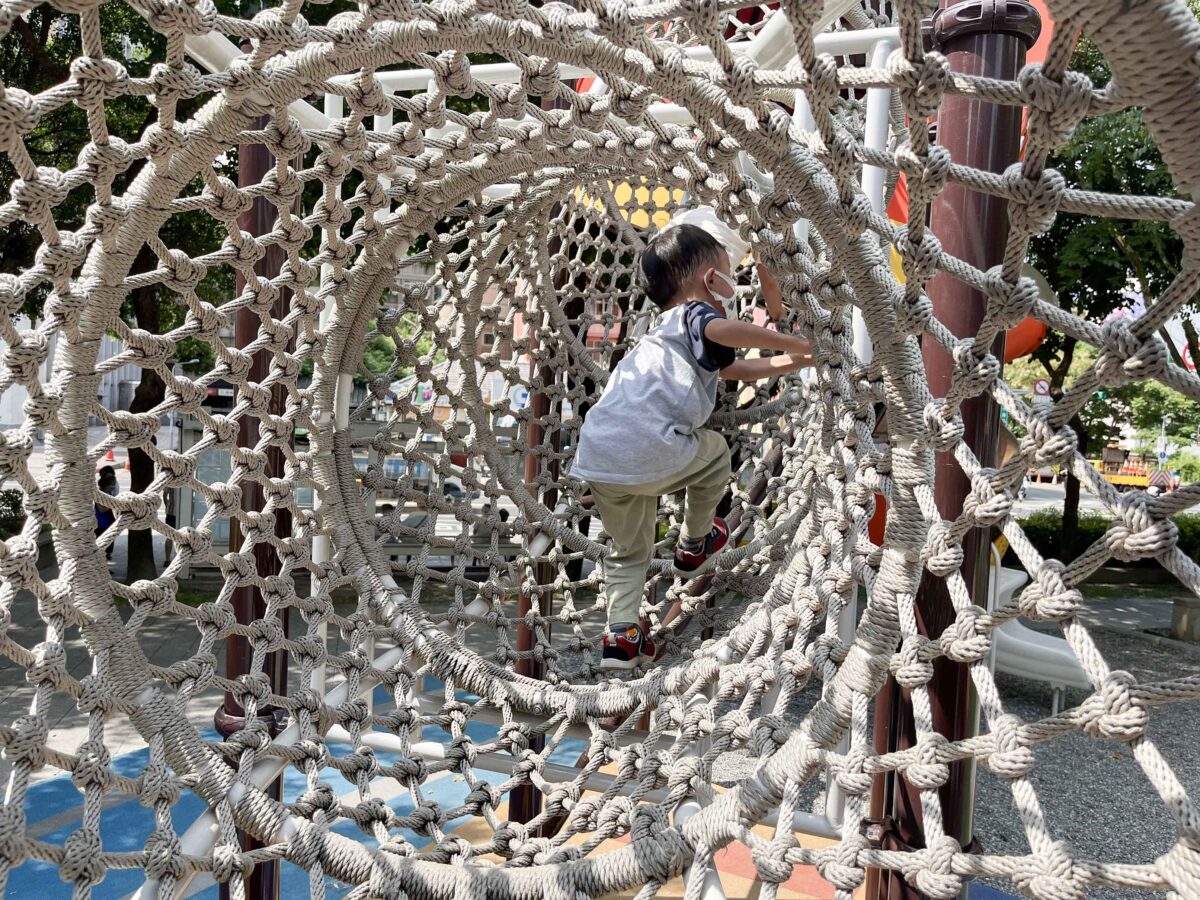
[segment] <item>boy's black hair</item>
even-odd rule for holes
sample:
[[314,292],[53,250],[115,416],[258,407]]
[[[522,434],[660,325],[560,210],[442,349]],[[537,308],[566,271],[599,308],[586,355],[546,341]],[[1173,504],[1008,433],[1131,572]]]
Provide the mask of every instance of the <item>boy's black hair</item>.
[[655,304],[661,307],[667,304],[678,292],[685,281],[701,268],[714,265],[726,251],[717,240],[701,228],[688,224],[681,224],[655,236],[642,254],[641,267],[645,292]]

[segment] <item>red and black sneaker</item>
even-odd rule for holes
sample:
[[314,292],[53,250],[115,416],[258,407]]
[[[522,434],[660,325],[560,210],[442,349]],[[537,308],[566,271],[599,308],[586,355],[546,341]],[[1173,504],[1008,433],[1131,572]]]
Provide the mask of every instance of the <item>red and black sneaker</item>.
[[728,529],[724,520],[720,517],[713,517],[713,528],[700,545],[695,550],[684,548],[682,541],[677,545],[674,555],[674,565],[677,570],[687,573],[693,572],[699,568],[711,557],[721,550],[726,544],[728,540]]
[[653,661],[656,649],[654,643],[648,640],[639,624],[612,624],[604,637],[602,655],[600,665],[601,669],[629,670],[640,664],[645,664]]

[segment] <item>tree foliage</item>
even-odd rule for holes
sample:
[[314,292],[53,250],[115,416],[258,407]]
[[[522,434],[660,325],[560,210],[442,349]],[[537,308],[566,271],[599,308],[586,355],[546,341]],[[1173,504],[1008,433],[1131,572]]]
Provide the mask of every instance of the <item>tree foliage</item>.
[[[72,60],[82,55],[79,17],[47,5],[39,5],[12,20],[10,31],[0,41],[0,82],[37,93],[69,80]],[[104,54],[123,65],[130,77],[148,78],[154,65],[166,58],[166,40],[130,5],[115,2],[99,8]],[[26,137],[25,144],[35,164],[66,170],[77,164],[76,154],[91,140],[86,115],[81,107],[68,102],[44,117]],[[183,325],[188,312],[184,299],[157,283],[131,290],[124,302],[120,317],[129,325],[154,334],[164,334]],[[219,250],[226,236],[225,225],[203,211],[172,214],[156,235],[166,246],[196,257]],[[105,118],[109,135],[129,143],[136,142],[159,117],[154,104],[142,95],[112,97],[105,102]],[[0,232],[0,272],[17,273],[31,266],[42,238],[34,225],[22,221]],[[84,226],[87,207],[96,199],[90,185],[73,191],[53,212],[59,231],[75,231]],[[200,299],[219,307],[235,296],[235,275],[229,266],[213,266],[195,290]],[[157,575],[149,531],[133,530],[129,535],[130,580]],[[176,344],[176,357],[189,372],[208,371],[215,360],[212,346],[185,336]],[[130,411],[146,412],[163,403],[166,384],[156,371],[145,369],[135,393]],[[141,449],[130,448],[131,489],[145,491],[153,479],[153,463]],[[311,24],[323,24],[338,13],[356,8],[350,0],[338,0],[305,10]],[[236,180],[238,155],[235,147],[213,162],[217,174]],[[21,311],[35,320],[41,317],[46,297],[45,286],[30,293]],[[120,196],[140,173],[145,160],[137,160],[113,182],[113,194]],[[136,256],[130,274],[140,274],[157,268],[158,260],[145,244]],[[175,114],[178,121],[186,121],[210,98],[203,96],[179,101]],[[252,4],[231,0],[216,0],[219,13],[246,16]],[[0,183],[11,184],[17,174],[6,157],[0,157]],[[314,182],[308,186],[307,205],[313,203],[322,186]],[[184,194],[198,194],[203,186],[199,178],[185,188]],[[302,252],[315,255],[320,243],[316,234]],[[347,179],[346,188],[352,193],[358,185],[357,176]]]
[[1147,382],[1130,397],[1130,423],[1145,443],[1152,444],[1162,430],[1165,421],[1167,439],[1174,444],[1189,446],[1193,443],[1193,435],[1200,431],[1200,404],[1157,382]]
[[[1056,293],[1062,307],[1087,320],[1101,324],[1139,294],[1149,302],[1168,286],[1181,266],[1182,240],[1166,223],[1061,213],[1047,232],[1031,239],[1028,261],[1043,273]],[[1081,122],[1067,143],[1056,150],[1048,164],[1061,172],[1068,187],[1119,195],[1178,196],[1172,180],[1139,109],[1132,108]],[[1131,411],[1139,386],[1127,386],[1093,398],[1072,421],[1083,453],[1096,453],[1115,435],[1113,425]],[[1075,360],[1085,352],[1073,336],[1052,331],[1034,356],[1051,382],[1052,395],[1059,398],[1070,389],[1071,375],[1084,370]],[[1107,84],[1113,77],[1106,60],[1095,45],[1083,38],[1073,53],[1071,67],[1087,75],[1097,86]],[[1078,481],[1069,477],[1063,527],[1070,533],[1078,522]]]

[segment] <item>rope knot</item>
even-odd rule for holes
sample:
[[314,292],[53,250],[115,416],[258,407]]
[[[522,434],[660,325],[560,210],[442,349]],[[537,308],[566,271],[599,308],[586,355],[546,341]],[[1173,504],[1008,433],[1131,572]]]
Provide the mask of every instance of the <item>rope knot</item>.
[[[186,62],[178,67],[160,62],[152,66],[149,80],[155,96],[160,99],[193,97],[206,90],[204,79],[196,67]],[[143,136],[150,139],[152,157],[158,157],[173,152],[182,146],[182,137],[176,128],[164,128],[155,122]]]
[[221,883],[229,882],[236,878],[245,878],[252,870],[253,866],[242,854],[239,847],[235,845],[221,845],[214,848],[212,856],[213,876],[215,880]]
[[1082,877],[1085,873],[1076,871],[1066,844],[1062,842],[1053,842],[1046,852],[1036,854],[1032,863],[1018,868],[1013,875],[1014,883],[1023,891],[1040,900],[1081,900],[1086,896]]
[[56,688],[60,687],[65,683],[67,672],[65,664],[66,656],[64,647],[59,642],[43,642],[36,647],[34,653],[34,661],[26,670],[26,680],[31,684],[40,684],[44,683]]
[[629,831],[632,823],[633,802],[627,797],[619,796],[613,798],[601,808],[598,814],[598,832],[602,833],[609,837],[622,835]]
[[39,117],[37,106],[33,97],[27,92],[18,88],[5,86],[3,94],[0,98],[0,150],[12,154],[22,143],[24,135],[36,127]]
[[79,886],[96,884],[103,880],[106,870],[102,857],[103,851],[98,831],[80,829],[72,833],[67,839],[63,848],[63,855],[59,870],[59,876],[65,881]]
[[36,176],[29,179],[17,178],[12,181],[10,187],[10,196],[22,211],[22,215],[31,222],[40,222],[50,215],[51,210],[61,204],[66,197],[70,187],[64,174],[56,168],[39,166],[36,170]]
[[1155,333],[1144,339],[1135,335],[1126,320],[1118,318],[1105,323],[1103,330],[1105,347],[1097,359],[1095,370],[1102,385],[1120,386],[1136,380],[1162,379],[1169,365],[1169,354],[1165,342]]
[[207,34],[216,28],[217,11],[211,0],[158,0],[148,4],[147,19],[154,29],[162,34],[201,35]]
[[955,372],[953,377],[956,382],[956,396],[965,397],[977,396],[989,390],[999,377],[1002,370],[1001,362],[991,352],[986,352],[981,355],[975,352],[975,338],[968,338],[960,341],[954,348]]
[[1042,64],[1028,64],[1018,73],[1017,80],[1029,108],[1027,131],[1031,136],[1036,134],[1040,145],[1058,146],[1068,141],[1076,126],[1088,113],[1091,107],[1093,86],[1090,78],[1083,73],[1071,70],[1063,72],[1059,80],[1046,77]]
[[1014,498],[1008,491],[997,491],[995,485],[996,469],[981,469],[971,477],[972,486],[971,493],[964,499],[963,511],[981,525],[992,525],[1002,523],[1011,512]]
[[984,759],[984,763],[993,773],[1005,778],[1013,779],[1025,776],[1034,767],[1035,759],[1032,749],[1025,745],[1022,740],[1021,729],[1022,721],[1014,715],[1006,714],[998,718],[993,728],[994,751]]
[[644,118],[654,95],[651,89],[644,86],[621,81],[614,87],[609,95],[611,99],[612,113],[628,122],[639,122]]
[[940,760],[948,741],[944,736],[936,732],[932,732],[921,737],[914,748],[918,762],[909,765],[903,769],[905,780],[918,789],[929,790],[940,788],[949,779],[949,766]]
[[1200,896],[1200,835],[1188,834],[1182,827],[1180,836],[1172,848],[1156,860],[1155,867],[1172,887],[1175,897],[1181,898]]
[[961,415],[958,411],[951,412],[944,398],[936,398],[925,405],[923,412],[926,440],[931,447],[940,452],[951,452],[962,440],[965,430]]
[[82,791],[86,791],[90,787],[97,787],[106,792],[112,781],[112,772],[110,768],[111,758],[106,746],[101,741],[89,740],[80,745],[71,778],[74,785]]
[[960,569],[964,558],[964,553],[961,543],[951,543],[950,524],[943,520],[935,523],[930,527],[925,547],[922,556],[929,571],[934,575],[945,577]]
[[942,251],[941,241],[930,231],[925,230],[917,240],[913,238],[908,226],[904,226],[899,231],[894,241],[897,251],[901,254],[903,269],[906,279],[922,285],[936,274]]
[[1044,234],[1054,222],[1066,188],[1065,178],[1055,169],[1045,169],[1035,178],[1025,177],[1023,164],[1015,163],[1007,168],[1001,179],[1011,199],[1008,207],[1010,224],[1014,232],[1024,235]]
[[164,766],[153,765],[144,770],[138,782],[138,800],[145,807],[154,807],[161,803],[171,806],[178,802],[180,795],[180,789]]
[[1129,505],[1122,503],[1120,510],[1122,518],[1114,520],[1105,537],[1109,552],[1116,558],[1126,563],[1149,557],[1159,557],[1177,546],[1179,534],[1178,526],[1170,519],[1147,520],[1150,516],[1143,506],[1144,497],[1138,496],[1129,501]]
[[1021,455],[1027,458],[1032,458],[1034,468],[1045,466],[1066,465],[1078,448],[1078,436],[1068,424],[1056,429],[1050,424],[1047,412],[1036,412],[1027,419],[1028,433],[1021,443]]
[[812,665],[803,651],[797,648],[790,648],[782,653],[780,659],[781,665],[796,679],[801,687],[807,682],[812,670]]
[[26,762],[32,769],[38,769],[45,765],[46,740],[48,733],[48,726],[43,716],[25,715],[18,717],[13,723],[14,734],[5,748],[5,757],[10,760]]
[[984,658],[988,654],[991,644],[987,621],[990,617],[981,607],[972,605],[959,608],[955,623],[947,629],[943,637],[945,655],[956,662],[963,663],[972,663]]
[[183,857],[182,846],[177,836],[172,832],[155,831],[148,838],[145,845],[147,857],[145,866],[146,878],[159,881],[169,877],[179,878],[188,870]]
[[559,78],[559,71],[557,62],[549,58],[532,56],[528,58],[528,67],[522,66],[521,86],[530,96],[545,96],[552,95],[558,86]]
[[841,766],[835,769],[835,777],[839,786],[850,796],[863,796],[871,790],[873,784],[874,776],[866,771],[867,761],[875,756],[873,750],[869,750],[865,747],[857,747],[851,749],[842,759]]
[[1078,588],[1068,585],[1064,578],[1066,567],[1060,560],[1044,560],[1034,574],[1034,579],[1020,595],[1018,602],[1022,615],[1034,621],[1059,621],[1074,617],[1082,604],[1082,595]]
[[904,172],[908,186],[910,199],[915,197],[922,202],[941,193],[948,178],[952,162],[951,154],[945,147],[938,145],[929,146],[925,154],[918,154],[911,145],[906,143],[902,145],[896,150],[895,157],[898,167]]
[[887,64],[888,71],[899,92],[909,116],[915,119],[925,120],[937,114],[945,92],[951,81],[951,71],[949,62],[942,54],[935,52],[925,54],[920,60],[913,62],[904,55],[902,50],[896,50],[889,57]]
[[110,58],[79,57],[72,61],[70,68],[72,78],[79,83],[81,91],[80,104],[86,106],[101,104],[107,99],[119,96],[124,92],[124,86],[128,81],[128,73],[124,66]]
[[783,884],[791,878],[793,867],[786,859],[787,848],[773,843],[768,852],[753,854],[753,861],[754,867],[760,881],[769,884]]
[[298,15],[293,23],[286,22],[280,10],[268,8],[258,12],[251,21],[258,32],[259,48],[260,53],[268,52],[272,55],[280,51],[292,51],[301,49],[309,41],[308,23]]
[[933,314],[932,300],[925,293],[920,293],[913,299],[904,298],[903,292],[896,308],[896,334],[898,338],[910,336],[919,336],[925,332]]
[[763,757],[769,756],[779,747],[786,743],[790,734],[790,730],[784,718],[778,715],[770,715],[761,717],[755,724],[752,733],[750,748],[752,755]]
[[1014,284],[1003,279],[1001,266],[996,266],[986,271],[984,290],[989,300],[988,309],[998,325],[1006,329],[1015,326],[1032,313],[1034,305],[1040,297],[1040,291],[1034,279],[1025,276],[1019,277]]
[[297,815],[307,819],[312,819],[319,812],[325,813],[327,822],[333,818],[330,814],[335,814],[339,806],[338,799],[330,785],[319,782],[316,787],[306,791],[298,797],[291,807]]
[[858,834],[853,834],[839,844],[829,848],[818,856],[817,867],[822,877],[836,888],[846,892],[853,892],[861,885],[866,875],[865,869],[858,861],[859,853],[870,849],[865,836]]
[[944,833],[934,838],[933,845],[914,854],[916,858],[913,865],[905,870],[905,878],[924,895],[939,900],[949,900],[958,896],[962,889],[962,877],[952,872],[953,861],[962,851],[957,840]]
[[1132,741],[1142,736],[1148,721],[1148,711],[1133,698],[1132,690],[1136,685],[1136,680],[1128,671],[1116,670],[1105,677],[1098,690],[1089,697],[1079,708],[1083,730],[1093,737],[1124,741]]

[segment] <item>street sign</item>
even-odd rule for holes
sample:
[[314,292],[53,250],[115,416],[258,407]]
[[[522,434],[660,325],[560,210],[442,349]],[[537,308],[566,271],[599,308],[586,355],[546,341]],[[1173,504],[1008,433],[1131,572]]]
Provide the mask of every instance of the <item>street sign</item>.
[[1050,396],[1051,385],[1049,380],[1043,378],[1035,381],[1033,388],[1034,396]]
[[1160,450],[1158,457],[1160,464],[1165,464],[1167,460],[1168,456],[1167,452],[1164,450]]

